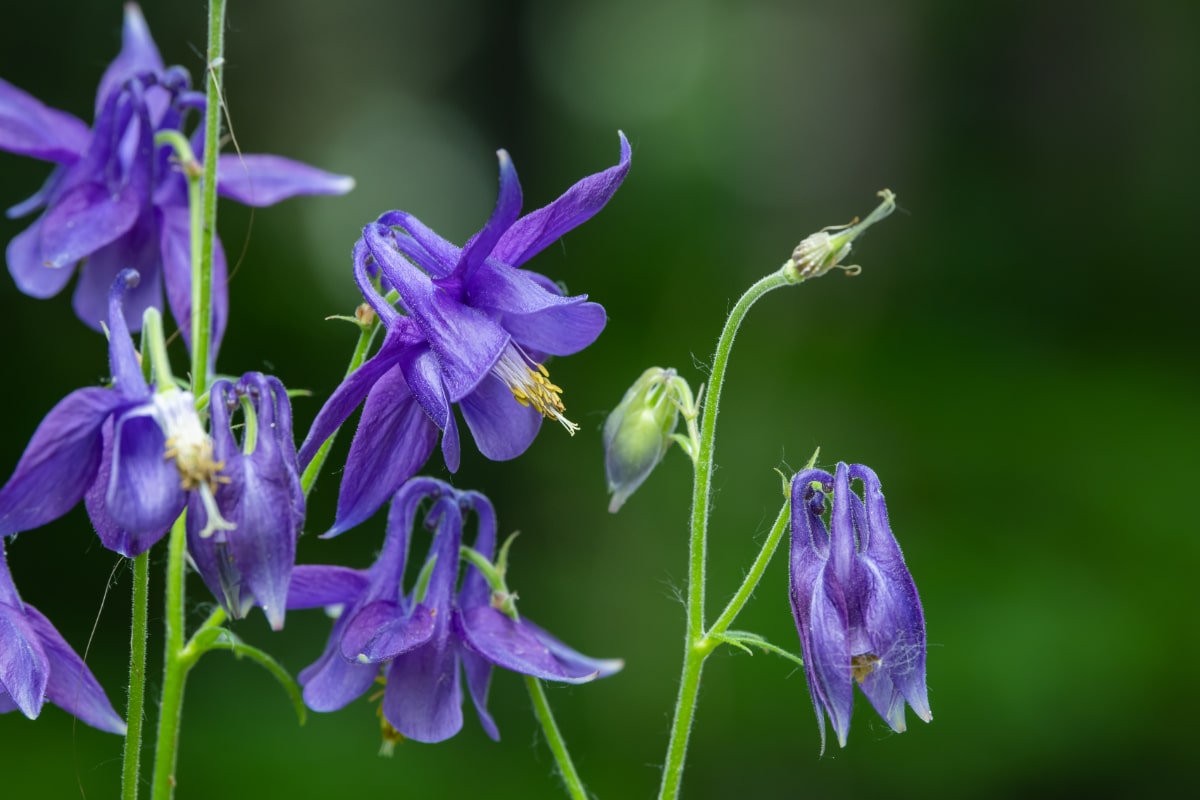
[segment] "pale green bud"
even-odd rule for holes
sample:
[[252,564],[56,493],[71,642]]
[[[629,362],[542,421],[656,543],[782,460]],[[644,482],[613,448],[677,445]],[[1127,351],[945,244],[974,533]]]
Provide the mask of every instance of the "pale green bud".
[[662,458],[672,441],[682,404],[690,401],[691,391],[687,384],[674,370],[655,367],[646,370],[626,392],[620,403],[608,416],[603,433],[608,490],[613,494],[608,511],[615,513],[648,476]]

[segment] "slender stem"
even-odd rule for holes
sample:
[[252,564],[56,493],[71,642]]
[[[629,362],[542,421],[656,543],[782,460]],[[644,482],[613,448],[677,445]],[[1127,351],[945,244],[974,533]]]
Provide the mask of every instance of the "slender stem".
[[[357,370],[365,361],[374,337],[381,326],[377,317],[373,317],[370,323],[361,326],[360,333],[355,349],[345,374],[347,377]],[[312,489],[337,435],[336,430],[320,447],[310,463],[303,473],[301,479],[302,489],[306,497]]]
[[122,800],[136,800],[138,794],[144,705],[149,583],[149,553],[144,553],[133,560],[134,574],[132,597],[131,654],[127,715],[126,720],[127,730],[124,746],[122,778]]
[[172,796],[184,691],[188,668],[184,656],[184,582],[186,547],[186,513],[174,523],[169,536],[165,602],[166,640],[164,655],[164,672],[155,755],[153,790],[153,800],[166,800]]
[[575,800],[587,800],[587,794],[566,747],[565,741],[555,722],[544,688],[539,680],[531,676],[525,676],[525,682],[534,706],[535,711],[557,763],[568,793]]
[[687,601],[687,637],[679,691],[659,796],[660,800],[678,797],[703,662],[717,644],[704,636],[704,617],[707,535],[716,423],[725,371],[737,330],[751,306],[766,293],[791,283],[781,269],[757,281],[739,299],[730,313],[718,342],[704,404],[699,452],[696,460],[692,502]]
[[723,634],[734,621],[753,593],[776,550],[790,519],[790,497],[784,503],[774,524],[759,554],[745,578],[742,585],[737,591],[727,606],[705,635],[709,637]]
[[212,285],[212,269],[216,223],[217,191],[217,163],[219,144],[224,53],[225,0],[210,0],[209,9],[205,118],[204,123],[204,150],[201,209],[201,218],[197,224],[195,202],[190,202],[193,213],[191,228],[192,238],[192,393],[199,398],[207,390],[212,313],[211,301]]

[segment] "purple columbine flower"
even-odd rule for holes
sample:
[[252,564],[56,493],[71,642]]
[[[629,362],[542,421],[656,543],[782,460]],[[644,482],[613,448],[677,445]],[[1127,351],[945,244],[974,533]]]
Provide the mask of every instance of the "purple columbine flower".
[[[546,680],[580,683],[613,674],[623,666],[621,661],[592,659],[579,654],[526,619],[516,621],[495,608],[488,583],[477,567],[469,565],[456,594],[464,516],[474,509],[479,525],[473,548],[487,559],[493,558],[496,533],[495,513],[488,499],[474,492],[460,492],[432,478],[417,478],[405,484],[392,501],[385,546],[374,566],[363,572],[335,566],[296,566],[289,595],[288,608],[331,607],[339,613],[323,656],[299,674],[306,704],[316,711],[336,711],[366,692],[382,673],[386,684],[382,706],[383,716],[402,736],[424,742],[439,742],[456,734],[463,724],[460,666],[466,675],[468,689],[487,735],[498,740],[499,732],[485,705],[493,665]],[[418,586],[406,590],[403,585],[410,535],[421,502],[431,500],[423,522],[435,534]]]
[[83,498],[96,531],[106,547],[129,557],[139,555],[159,540],[185,507],[189,492],[201,498],[206,526],[214,528],[226,527],[213,497],[222,464],[213,459],[212,444],[195,411],[192,394],[174,388],[158,393],[144,379],[122,309],[123,296],[139,282],[135,270],[121,271],[109,292],[109,347],[112,387],[86,387],[68,394],[43,418],[9,480],[0,490],[0,537],[40,527],[64,515]]
[[[332,536],[365,520],[426,462],[441,430],[443,456],[450,471],[457,471],[460,457],[459,436],[453,406],[457,403],[480,451],[492,460],[507,460],[522,454],[534,440],[544,417],[554,419],[572,433],[579,428],[565,417],[560,388],[552,383],[542,362],[550,355],[571,355],[593,343],[606,324],[605,310],[584,295],[567,296],[547,277],[520,267],[561,236],[593,216],[610,200],[628,172],[632,152],[622,133],[619,164],[582,179],[551,204],[521,217],[521,186],[508,153],[499,150],[500,182],[498,202],[487,224],[461,248],[451,245],[407,212],[391,211],[367,226],[354,252],[356,279],[388,332],[380,351],[337,389],[318,415],[299,453],[305,467],[319,448],[365,398],[366,403],[345,469]],[[385,302],[370,285],[367,274],[380,274],[385,284],[398,292],[403,314]]]
[[[256,603],[261,606],[274,630],[282,629],[296,545],[304,521],[305,499],[301,486],[293,434],[291,409],[286,390],[279,379],[254,372],[244,375],[236,386],[225,380],[216,381],[211,388],[210,403],[214,460],[222,465],[214,497],[221,516],[233,527],[203,530],[207,513],[201,497],[194,492],[188,505],[188,551],[195,566],[214,595],[234,618],[243,618]],[[244,412],[240,445],[234,437],[231,415],[240,406]]]
[[46,617],[33,607],[22,602],[8,568],[3,537],[0,537],[0,713],[18,709],[31,720],[37,717],[47,699],[93,727],[124,736],[127,726],[113,708],[99,684],[85,664]]
[[[856,682],[880,715],[896,733],[905,731],[905,702],[926,723],[931,720],[925,680],[926,632],[918,592],[889,526],[885,502],[876,474],[866,466],[838,463],[835,476],[815,468],[796,474],[791,489],[792,529],[790,571],[790,597],[802,647],[806,676],[819,723],[823,752],[825,739],[825,714],[829,716],[841,747],[846,746]],[[864,498],[860,499],[849,487],[853,478],[862,481]],[[822,518],[827,498],[833,500],[828,531]]]
[[[56,163],[56,167],[40,191],[7,212],[14,219],[44,207],[45,211],[7,246],[7,265],[20,291],[42,299],[58,294],[70,279],[78,262],[84,262],[74,294],[74,310],[84,323],[98,330],[105,313],[105,294],[120,269],[136,268],[142,276],[141,286],[126,301],[127,322],[136,331],[146,306],[161,307],[164,281],[170,308],[186,340],[190,338],[190,229],[185,180],[174,161],[172,149],[153,143],[157,131],[182,129],[188,111],[204,109],[204,94],[190,90],[190,79],[182,67],[165,68],[138,5],[127,3],[121,51],[100,80],[92,129],[71,114],[51,108],[0,79],[0,149]],[[218,162],[218,189],[220,194],[253,206],[266,206],[299,194],[342,194],[353,187],[353,179],[270,155],[225,155]],[[214,251],[212,353],[216,352],[227,318],[226,262],[218,240]],[[200,131],[192,140],[198,156],[203,143]]]

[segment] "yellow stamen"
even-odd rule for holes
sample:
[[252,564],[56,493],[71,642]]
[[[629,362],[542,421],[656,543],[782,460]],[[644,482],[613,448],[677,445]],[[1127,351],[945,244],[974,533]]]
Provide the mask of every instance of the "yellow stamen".
[[547,418],[557,420],[572,436],[580,427],[564,416],[565,407],[561,398],[562,389],[549,380],[549,372],[543,364],[535,362],[514,345],[510,345],[493,368],[494,372],[509,388],[517,402],[524,406],[532,408]]

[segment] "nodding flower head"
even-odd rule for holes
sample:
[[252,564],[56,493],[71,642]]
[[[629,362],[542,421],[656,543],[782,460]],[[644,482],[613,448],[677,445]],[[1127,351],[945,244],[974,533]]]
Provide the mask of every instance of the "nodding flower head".
[[[883,719],[897,732],[905,731],[905,703],[926,723],[931,720],[925,680],[926,639],[924,617],[915,585],[890,528],[878,477],[867,466],[838,463],[835,476],[818,469],[803,470],[793,478],[791,493],[792,532],[790,570],[790,598],[802,647],[806,676],[819,723],[823,751],[826,714],[831,719],[840,747],[846,744],[853,702],[853,686],[857,684]],[[862,481],[863,497],[851,492],[851,480]],[[831,520],[828,529],[822,517],[828,511]]]

